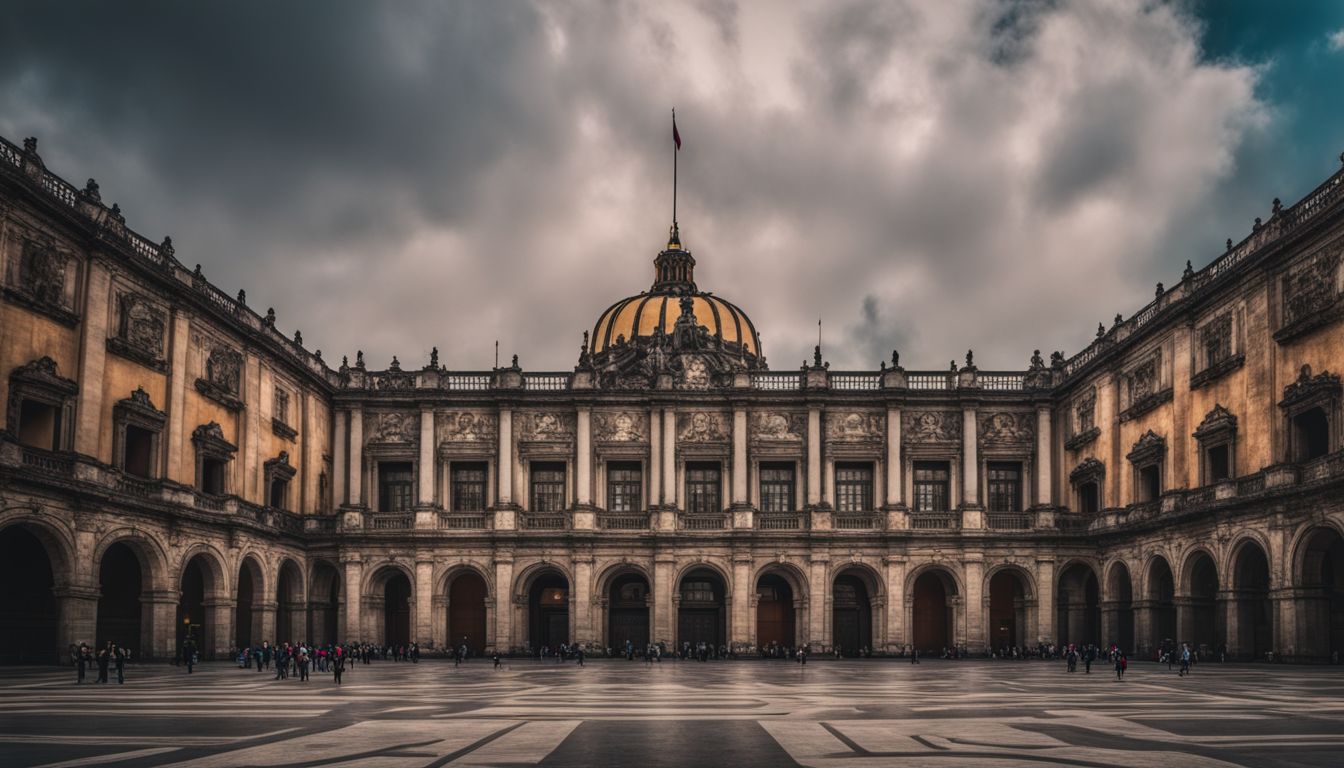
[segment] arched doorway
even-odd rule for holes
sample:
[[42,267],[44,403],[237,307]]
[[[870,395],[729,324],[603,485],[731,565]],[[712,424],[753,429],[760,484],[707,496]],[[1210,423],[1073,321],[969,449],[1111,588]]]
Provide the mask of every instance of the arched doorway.
[[1212,557],[1204,551],[1194,554],[1188,565],[1187,595],[1189,616],[1188,626],[1182,628],[1182,637],[1179,641],[1192,643],[1193,648],[1202,652],[1216,652],[1223,643],[1223,619],[1217,610],[1219,583],[1215,564]]
[[307,636],[315,643],[322,645],[338,642],[338,622],[340,610],[340,601],[341,579],[335,566],[328,561],[320,560],[314,563],[310,588],[311,597],[309,607],[308,631]]
[[1233,585],[1235,596],[1236,636],[1229,638],[1232,655],[1239,658],[1261,659],[1273,649],[1273,606],[1269,598],[1270,574],[1268,560],[1263,548],[1256,542],[1248,541],[1238,549],[1233,565]]
[[278,573],[276,597],[277,610],[276,617],[276,642],[301,643],[307,639],[303,636],[306,622],[302,594],[303,579],[301,570],[296,562],[286,558],[282,563]]
[[913,585],[912,624],[912,641],[915,649],[924,654],[941,654],[944,649],[952,646],[955,642],[953,597],[956,593],[955,581],[943,570],[929,570],[919,576]]
[[1098,580],[1094,571],[1089,565],[1079,562],[1071,565],[1061,573],[1057,599],[1057,627],[1060,643],[1064,645],[1100,644],[1100,605]]
[[608,594],[608,645],[617,653],[623,652],[628,641],[636,653],[642,653],[649,642],[650,589],[647,579],[640,572],[623,573],[613,579]]
[[1175,593],[1173,574],[1165,558],[1158,556],[1149,563],[1146,598],[1150,606],[1150,628],[1147,640],[1149,653],[1162,649],[1164,642],[1174,647],[1177,631],[1174,598]]
[[448,625],[448,645],[455,648],[465,643],[470,653],[477,654],[482,653],[486,646],[487,614],[487,587],[484,579],[474,571],[461,571],[449,584]]
[[1005,656],[1011,656],[1011,649],[1027,645],[1025,633],[1028,627],[1028,587],[1022,574],[1011,568],[1004,568],[994,573],[989,582],[989,610],[988,637],[990,649]]
[[212,652],[210,619],[205,606],[207,593],[212,585],[204,555],[198,554],[189,560],[183,570],[180,580],[180,595],[177,610],[177,627],[175,653],[181,654],[190,646],[203,660]]
[[382,593],[383,601],[383,642],[387,645],[401,645],[411,643],[411,606],[412,590],[410,580],[406,574],[396,570],[384,581]]
[[1326,659],[1334,652],[1344,653],[1344,538],[1332,528],[1319,528],[1312,531],[1304,541],[1300,562],[1298,582],[1303,594],[1299,601],[1299,622],[1298,643],[1302,653],[1310,659]]
[[110,641],[129,650],[138,658],[147,658],[153,654],[152,640],[148,631],[150,622],[142,620],[141,596],[145,579],[144,570],[136,553],[126,543],[118,542],[108,547],[102,556],[99,567],[100,593],[96,626],[96,644],[100,649]]
[[873,648],[872,631],[872,600],[866,580],[856,571],[843,571],[836,578],[832,587],[832,624],[833,644],[843,656],[850,657],[857,656],[862,649],[871,652]]
[[1113,617],[1110,625],[1112,635],[1104,640],[1115,645],[1128,654],[1135,652],[1134,619],[1131,578],[1127,567],[1123,563],[1117,562],[1111,568],[1107,589],[1108,599],[1105,605],[1105,610],[1109,611]]
[[678,622],[678,642],[683,646],[688,642],[693,648],[701,642],[717,647],[726,644],[726,633],[725,586],[722,578],[711,568],[695,568],[683,576],[679,589]]
[[240,648],[259,646],[263,639],[259,620],[259,605],[262,600],[262,573],[259,565],[255,559],[249,556],[244,558],[239,570],[235,614],[235,645]]
[[793,589],[787,580],[779,573],[764,573],[758,580],[756,589],[757,603],[757,647],[764,648],[773,646],[780,647],[793,647],[796,641],[795,634],[796,625]]
[[23,664],[53,664],[61,660],[58,644],[58,605],[53,591],[55,579],[51,560],[42,541],[23,525],[13,525],[0,532],[0,584],[5,585],[0,591],[0,662]]
[[548,570],[535,577],[529,591],[529,639],[534,650],[546,647],[553,651],[561,645],[569,643],[569,607],[570,601],[568,580],[561,572]]

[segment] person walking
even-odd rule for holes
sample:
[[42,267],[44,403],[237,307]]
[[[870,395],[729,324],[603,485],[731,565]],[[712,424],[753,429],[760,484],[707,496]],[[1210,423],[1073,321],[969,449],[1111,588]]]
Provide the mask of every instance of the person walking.
[[113,643],[111,653],[119,684],[124,684],[125,652]]
[[184,644],[182,650],[182,657],[187,669],[188,674],[192,674],[195,662],[195,653],[193,644],[191,640],[187,640]]
[[1092,665],[1093,661],[1096,656],[1096,648],[1090,644],[1085,647],[1084,654],[1085,674],[1090,674],[1090,669]]
[[1185,676],[1190,673],[1191,661],[1191,652],[1188,644],[1183,644],[1180,657],[1180,662],[1178,676]]
[[108,674],[110,659],[108,650],[111,646],[110,641],[107,646],[99,651],[96,659],[99,672],[96,683],[108,683]]
[[911,665],[920,664],[919,657],[919,650],[912,648],[911,653]]
[[1125,654],[1117,649],[1113,653],[1114,665],[1117,681],[1123,681],[1124,672],[1126,671],[1127,661]]
[[500,669],[502,665],[501,662],[501,657],[499,652],[495,651],[492,656],[493,660],[493,669]]
[[298,665],[300,681],[306,683],[309,679],[309,667],[310,661],[309,656],[305,647],[300,647],[297,661]]
[[85,682],[87,669],[87,648],[82,642],[79,647],[74,651],[74,659],[77,669],[77,684],[82,684]]
[[345,669],[345,658],[343,654],[336,656],[333,665],[333,672],[335,684],[339,686],[342,681],[342,676]]

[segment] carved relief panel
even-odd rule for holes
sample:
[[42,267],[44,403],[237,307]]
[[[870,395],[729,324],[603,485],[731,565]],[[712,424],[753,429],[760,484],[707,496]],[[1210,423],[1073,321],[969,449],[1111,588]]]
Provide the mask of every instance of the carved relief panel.
[[954,411],[907,411],[903,416],[902,436],[905,444],[934,443],[955,443],[960,441],[962,436],[962,413]]
[[825,435],[828,442],[882,442],[885,426],[885,415],[881,413],[856,411],[826,412],[825,423]]
[[414,445],[418,443],[419,433],[419,416],[417,412],[401,411],[388,411],[384,412],[364,412],[364,432],[369,443]]
[[725,442],[729,439],[730,431],[727,425],[727,420],[723,414],[708,412],[678,413],[677,420],[677,436],[679,442],[694,443],[714,443]]
[[647,442],[648,434],[647,415],[641,411],[619,411],[617,412],[602,412],[594,413],[592,419],[594,441],[612,443]]
[[749,419],[749,439],[755,443],[769,443],[774,442],[801,443],[807,432],[807,418],[806,413],[770,411],[754,412]]
[[437,436],[440,443],[470,444],[475,443],[493,443],[497,440],[498,430],[498,422],[496,414],[469,411],[441,412],[437,420]]
[[125,292],[118,295],[115,303],[116,315],[112,329],[113,334],[108,340],[108,350],[158,370],[166,370],[165,351],[165,342],[167,326],[167,312],[141,293]]
[[1031,445],[1035,437],[1035,414],[1026,412],[995,412],[987,414],[981,414],[978,426],[978,437],[982,446],[1003,446],[1022,447]]
[[575,431],[575,415],[570,413],[550,411],[519,413],[515,418],[515,433],[518,440],[524,442],[565,442],[573,440]]

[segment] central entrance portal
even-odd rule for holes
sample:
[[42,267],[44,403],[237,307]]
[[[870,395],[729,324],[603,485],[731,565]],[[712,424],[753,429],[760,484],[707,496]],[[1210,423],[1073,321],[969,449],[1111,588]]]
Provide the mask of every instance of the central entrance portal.
[[717,647],[726,643],[725,589],[722,578],[710,568],[696,568],[683,577],[680,588],[680,602],[678,610],[678,643],[684,646],[687,642],[694,648],[701,642]]
[[529,622],[531,647],[535,650],[545,647],[553,651],[561,645],[569,643],[569,588],[567,578],[558,572],[549,571],[538,576],[533,583],[529,595]]

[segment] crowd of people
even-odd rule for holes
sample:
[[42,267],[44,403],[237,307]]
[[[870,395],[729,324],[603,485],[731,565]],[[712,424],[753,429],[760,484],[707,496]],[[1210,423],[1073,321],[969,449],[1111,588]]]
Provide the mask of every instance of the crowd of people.
[[106,645],[95,652],[87,643],[80,643],[77,647],[72,644],[69,649],[71,661],[77,670],[77,683],[81,684],[85,682],[90,668],[97,668],[95,683],[108,683],[110,671],[115,670],[118,684],[125,683],[125,667],[130,655],[128,650],[121,647],[112,641],[107,641]]

